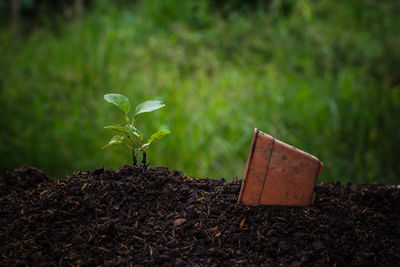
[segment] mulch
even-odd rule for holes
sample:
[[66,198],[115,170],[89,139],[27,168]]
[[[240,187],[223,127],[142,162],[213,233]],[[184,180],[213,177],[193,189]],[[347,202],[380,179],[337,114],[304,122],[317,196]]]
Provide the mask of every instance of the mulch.
[[146,170],[140,167],[124,166],[117,170],[101,169],[74,172],[72,176],[58,181],[52,180],[43,172],[35,168],[21,168],[2,177],[0,183],[0,266],[44,265],[49,266],[138,265],[181,265],[288,266],[400,266],[400,190],[393,187],[375,184],[361,185],[330,183],[316,185],[317,196],[315,205],[310,207],[249,207],[236,204],[242,180],[226,183],[222,180],[196,179],[179,172],[157,167]]

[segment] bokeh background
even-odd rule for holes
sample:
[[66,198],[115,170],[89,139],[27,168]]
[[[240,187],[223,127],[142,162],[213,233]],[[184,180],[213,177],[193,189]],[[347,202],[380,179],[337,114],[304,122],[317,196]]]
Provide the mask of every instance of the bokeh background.
[[165,108],[142,116],[137,123],[147,135],[160,128],[170,129],[172,134],[149,150],[148,158],[152,165],[161,165],[182,171],[191,176],[232,179],[243,175],[254,127],[292,145],[315,155],[325,163],[320,181],[349,181],[355,183],[379,182],[389,184],[400,184],[400,1],[368,0],[329,1],[303,0],[296,1],[184,0],[103,1],[67,0],[60,1],[29,0],[0,0],[0,175],[19,166],[36,166],[55,177],[63,177],[77,170],[101,167],[117,168],[125,162],[130,164],[130,153],[122,148],[99,149],[114,135],[104,129],[105,125],[124,122],[116,107],[104,101],[103,95],[112,92],[127,95],[135,105],[145,100],[158,99],[166,104]]

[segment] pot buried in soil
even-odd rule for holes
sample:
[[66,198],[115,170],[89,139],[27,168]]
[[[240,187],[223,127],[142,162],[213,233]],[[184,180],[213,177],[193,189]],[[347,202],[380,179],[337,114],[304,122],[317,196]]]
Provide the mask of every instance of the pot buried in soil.
[[237,203],[254,206],[259,205],[299,206],[313,205],[315,201],[315,193],[314,188],[316,179],[320,176],[323,164],[316,157],[278,140],[256,129],[255,129],[241,189]]

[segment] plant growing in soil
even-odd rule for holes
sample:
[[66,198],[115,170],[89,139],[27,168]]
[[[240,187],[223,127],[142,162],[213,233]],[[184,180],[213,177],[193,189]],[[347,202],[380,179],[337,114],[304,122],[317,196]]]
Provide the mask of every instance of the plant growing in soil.
[[128,114],[130,110],[130,104],[129,100],[126,96],[119,94],[107,94],[103,96],[106,101],[115,105],[123,112],[126,125],[124,126],[117,125],[105,126],[105,128],[119,133],[119,134],[112,137],[108,144],[107,144],[101,148],[103,149],[110,146],[121,144],[125,146],[131,150],[132,159],[133,165],[137,165],[137,154],[142,152],[142,163],[143,167],[147,168],[146,152],[152,144],[164,137],[166,135],[170,134],[170,131],[166,130],[161,130],[151,135],[147,142],[144,142],[143,133],[134,126],[137,118],[139,114],[155,111],[165,106],[161,101],[153,100],[146,101],[136,106],[134,115],[131,121],[129,118]]

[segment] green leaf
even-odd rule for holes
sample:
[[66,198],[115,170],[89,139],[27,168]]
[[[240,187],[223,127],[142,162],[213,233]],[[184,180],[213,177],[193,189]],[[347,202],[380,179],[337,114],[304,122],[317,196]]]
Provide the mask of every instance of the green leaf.
[[114,125],[112,126],[105,126],[106,129],[112,130],[116,132],[122,133],[128,135],[129,133],[129,127],[128,130],[124,127],[118,125]]
[[138,137],[141,143],[143,142],[143,133],[135,127],[133,127],[133,134]]
[[125,137],[120,135],[116,135],[112,137],[108,144],[105,145],[101,148],[103,149],[110,146],[119,144],[123,144],[123,141]]
[[160,131],[159,131],[153,134],[148,141],[149,145],[150,145],[156,141],[161,139],[162,138],[166,135],[170,134],[170,131],[168,130],[162,130]]
[[141,151],[146,151],[147,149],[150,145],[150,143],[146,143],[142,145],[139,149]]
[[130,108],[130,103],[128,98],[127,97],[120,94],[107,94],[103,96],[106,101],[115,105],[123,111],[125,115],[129,112]]
[[155,100],[150,100],[142,103],[137,106],[135,111],[135,115],[141,114],[142,113],[151,112],[155,110],[159,109],[165,106],[161,101]]
[[170,131],[166,130],[161,130],[161,131],[154,133],[150,138],[147,143],[145,143],[137,150],[141,151],[145,151],[149,148],[151,144],[158,140],[159,140],[165,136],[166,135],[170,134]]
[[143,133],[138,129],[132,125],[132,127],[133,131],[137,132],[141,134]]

